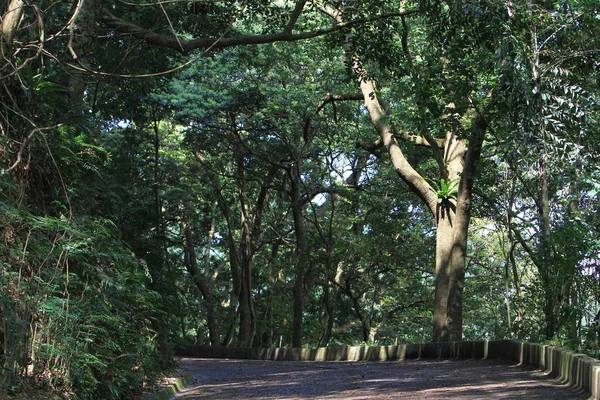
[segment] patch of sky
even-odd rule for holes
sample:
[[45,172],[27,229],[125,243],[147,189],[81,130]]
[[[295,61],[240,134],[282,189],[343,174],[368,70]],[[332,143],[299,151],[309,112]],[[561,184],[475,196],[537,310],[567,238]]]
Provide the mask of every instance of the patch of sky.
[[111,131],[116,129],[120,129],[129,128],[133,126],[133,122],[129,120],[123,119],[113,119],[111,120],[106,122],[106,129],[107,131]]

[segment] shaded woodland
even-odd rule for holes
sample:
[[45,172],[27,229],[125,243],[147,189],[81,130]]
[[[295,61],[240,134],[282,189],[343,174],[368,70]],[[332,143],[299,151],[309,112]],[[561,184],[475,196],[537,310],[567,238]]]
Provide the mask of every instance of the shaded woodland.
[[143,386],[173,366],[172,345],[183,343],[247,347],[305,347],[514,338],[563,346],[597,356],[600,344],[600,159],[600,6],[596,0],[339,0],[66,1],[0,0],[0,395],[18,394],[26,387],[72,399],[117,399],[134,397]]

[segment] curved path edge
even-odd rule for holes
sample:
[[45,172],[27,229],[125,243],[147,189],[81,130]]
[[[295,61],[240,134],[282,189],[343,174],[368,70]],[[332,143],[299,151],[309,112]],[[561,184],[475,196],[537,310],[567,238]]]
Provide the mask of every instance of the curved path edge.
[[506,359],[521,364],[540,368],[550,375],[556,376],[559,382],[589,394],[591,399],[600,400],[600,361],[579,353],[552,346],[513,340],[484,340],[480,341],[444,342],[399,345],[391,346],[364,346],[309,349],[289,348],[239,348],[186,345],[176,347],[176,355],[184,357],[286,361],[377,361],[415,359]]

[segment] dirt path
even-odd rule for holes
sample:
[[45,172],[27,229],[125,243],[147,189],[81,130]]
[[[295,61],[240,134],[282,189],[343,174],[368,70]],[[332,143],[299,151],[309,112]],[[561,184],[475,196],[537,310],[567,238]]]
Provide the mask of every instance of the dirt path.
[[496,360],[433,361],[421,360],[378,362],[299,362],[201,359],[183,358],[179,364],[193,374],[194,382],[177,396],[177,400],[220,399],[436,399],[530,399],[548,400],[587,399],[587,395],[560,384],[539,371]]

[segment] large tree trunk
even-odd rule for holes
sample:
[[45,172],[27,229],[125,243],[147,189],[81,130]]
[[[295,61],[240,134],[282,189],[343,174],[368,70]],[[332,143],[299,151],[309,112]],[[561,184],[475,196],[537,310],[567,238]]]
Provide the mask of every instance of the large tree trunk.
[[[447,217],[440,220],[437,225],[436,242],[436,262],[433,337],[433,341],[462,341],[462,297],[464,285],[467,233],[469,216],[459,217],[455,212],[448,212]],[[465,224],[464,228],[459,228],[458,224]],[[464,221],[459,221],[460,217]]]
[[436,270],[433,339],[437,341],[462,341],[462,298],[465,274],[468,230],[469,225],[472,194],[473,175],[475,171],[475,163],[479,157],[480,149],[483,136],[483,121],[479,121],[480,125],[476,126],[471,138],[470,149],[466,145],[464,140],[460,140],[450,133],[446,136],[444,154],[444,166],[447,172],[446,181],[460,181],[455,201],[451,199],[441,199],[437,206],[436,213]]
[[[440,167],[440,176],[447,181],[460,180],[456,200],[444,199],[439,203],[430,185],[414,169],[405,158],[388,125],[385,121],[383,108],[377,98],[373,82],[361,77],[361,88],[368,111],[398,174],[424,202],[435,215],[437,232],[436,237],[435,303],[434,308],[433,341],[457,341],[462,339],[462,299],[466,261],[467,239],[472,197],[472,188],[476,162],[479,157],[484,135],[485,123],[481,117],[473,128],[469,148],[464,140],[460,140],[450,133],[443,142],[444,154]],[[438,146],[437,142],[429,141],[432,147]]]
[[385,119],[384,109],[377,97],[374,82],[363,77],[367,76],[359,62],[355,61],[355,69],[360,80],[360,85],[370,117],[385,147],[398,174],[421,199],[435,215],[437,232],[436,239],[435,306],[434,304],[433,341],[455,341],[462,340],[462,299],[466,261],[468,228],[470,220],[473,182],[476,164],[479,158],[487,124],[482,116],[478,117],[471,132],[468,148],[464,139],[459,139],[451,132],[447,134],[445,140],[411,137],[411,140],[428,144],[435,153],[443,149],[443,157],[436,157],[440,168],[440,177],[447,182],[459,180],[455,202],[452,198],[438,199],[432,188],[418,172],[408,162]]
[[[385,148],[389,155],[394,168],[400,177],[434,215],[436,219],[436,260],[433,341],[462,340],[462,299],[466,261],[467,239],[472,197],[472,190],[476,163],[479,158],[487,124],[480,110],[473,114],[474,123],[467,138],[459,139],[454,132],[448,132],[445,138],[434,138],[428,135],[415,135],[410,132],[393,132],[386,118],[387,107],[378,94],[375,82],[354,50],[351,37],[347,34],[345,46],[345,57],[358,81],[367,111],[375,129],[380,137],[379,143]],[[433,157],[437,162],[440,172],[439,177],[447,182],[459,179],[459,184],[455,202],[452,198],[439,199],[432,187],[414,168],[405,156],[396,138],[401,138],[414,144],[431,148]],[[329,15],[339,23],[343,22],[343,11],[339,9],[335,10],[327,6],[321,6],[321,10]],[[407,57],[411,59],[406,38],[407,32],[405,20],[402,19],[404,29],[402,45]],[[457,112],[454,103],[446,105],[453,108],[453,113]]]

